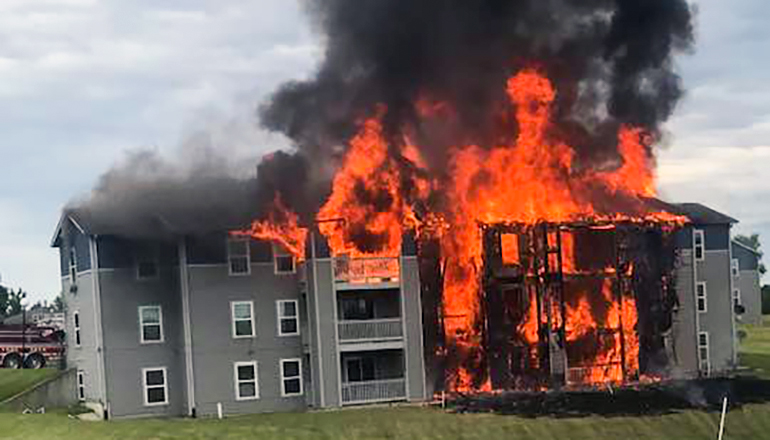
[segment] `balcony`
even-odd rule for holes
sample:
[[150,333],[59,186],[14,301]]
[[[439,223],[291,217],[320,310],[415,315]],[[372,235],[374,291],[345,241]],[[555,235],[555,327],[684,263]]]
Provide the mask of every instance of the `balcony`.
[[399,258],[356,258],[338,257],[334,259],[334,274],[335,282],[339,285],[348,285],[352,288],[362,285],[387,285],[389,286],[398,285],[400,276],[400,263]]
[[406,386],[404,377],[398,379],[381,380],[358,382],[348,382],[342,384],[342,404],[358,404],[406,400]]
[[339,340],[344,343],[372,341],[379,340],[395,340],[403,338],[403,326],[401,318],[390,318],[388,319],[356,320],[346,320],[338,321],[338,328]]

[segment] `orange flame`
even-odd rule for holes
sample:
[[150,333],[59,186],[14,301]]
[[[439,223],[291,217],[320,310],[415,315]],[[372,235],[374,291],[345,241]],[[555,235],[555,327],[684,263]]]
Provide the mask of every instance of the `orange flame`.
[[279,196],[276,196],[271,209],[266,220],[253,221],[250,229],[241,231],[233,231],[231,235],[249,236],[259,240],[271,241],[277,243],[290,253],[299,261],[305,260],[305,249],[308,229],[299,226],[299,220],[297,215],[284,206]]

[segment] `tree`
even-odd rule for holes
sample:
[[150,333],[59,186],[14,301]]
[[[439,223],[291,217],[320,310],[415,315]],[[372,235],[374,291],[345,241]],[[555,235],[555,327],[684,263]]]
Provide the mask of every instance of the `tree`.
[[755,233],[749,235],[738,235],[734,237],[735,240],[757,252],[759,255],[760,260],[758,269],[761,275],[764,275],[767,271],[767,270],[764,264],[761,260],[763,256],[759,234]]
[[0,285],[0,322],[7,316],[8,303],[10,295],[10,290],[4,286]]
[[63,313],[65,308],[64,292],[62,291],[54,300],[51,305],[53,313]]
[[6,312],[6,316],[11,316],[19,314],[22,312],[22,301],[28,294],[21,289],[15,290],[10,290]]

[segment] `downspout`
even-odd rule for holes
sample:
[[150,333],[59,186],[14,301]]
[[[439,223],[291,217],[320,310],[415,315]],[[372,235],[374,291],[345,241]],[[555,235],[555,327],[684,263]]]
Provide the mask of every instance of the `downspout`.
[[179,241],[178,252],[180,276],[180,291],[182,303],[183,328],[186,378],[188,416],[195,417],[196,413],[196,406],[194,380],[194,373],[192,347],[190,292],[189,276],[186,251],[186,242],[184,237]]
[[97,379],[100,388],[102,400],[104,404],[104,419],[111,417],[109,402],[107,398],[107,380],[105,372],[105,358],[103,342],[103,330],[99,271],[98,248],[97,243],[98,235],[89,237],[89,245],[91,265],[92,284],[94,313],[95,341],[95,345],[97,361]]
[[[732,360],[733,368],[737,370],[738,364],[738,340],[736,330],[736,325],[735,304],[733,296],[734,286],[734,280],[732,270],[732,263],[733,259],[732,248],[732,225],[728,225],[728,275],[729,283],[728,292],[730,316],[731,320],[732,346]],[[740,268],[738,270],[740,273]]]

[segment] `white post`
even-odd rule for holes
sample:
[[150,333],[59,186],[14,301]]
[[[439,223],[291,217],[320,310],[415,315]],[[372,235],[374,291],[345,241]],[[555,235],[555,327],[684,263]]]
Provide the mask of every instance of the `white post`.
[[726,395],[723,400],[722,410],[718,436],[718,440],[722,440],[724,431],[724,426],[728,401],[728,399]]
[[217,411],[218,419],[222,419],[223,417],[223,407],[221,402],[218,402],[217,405]]

